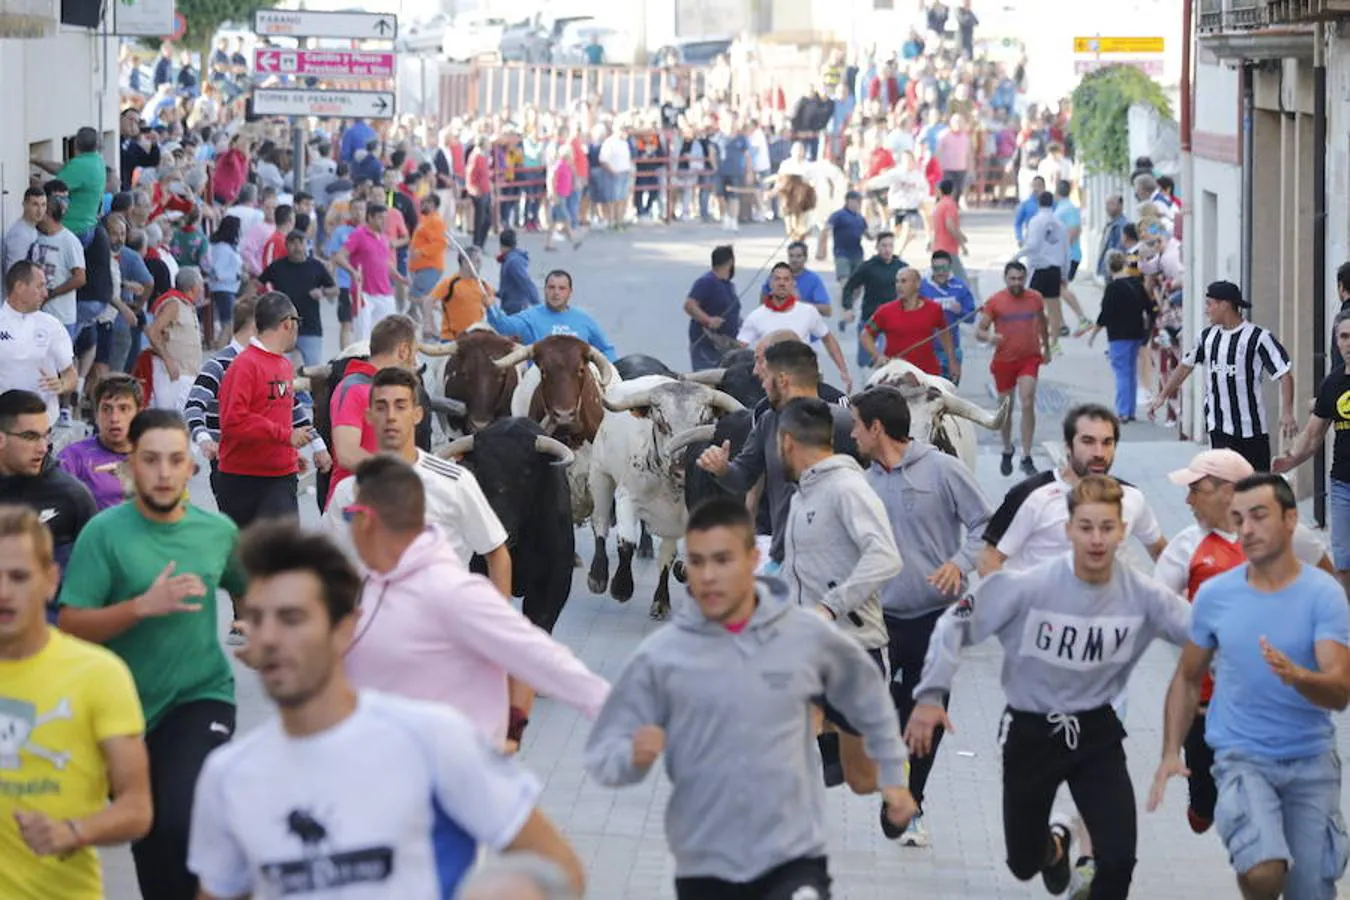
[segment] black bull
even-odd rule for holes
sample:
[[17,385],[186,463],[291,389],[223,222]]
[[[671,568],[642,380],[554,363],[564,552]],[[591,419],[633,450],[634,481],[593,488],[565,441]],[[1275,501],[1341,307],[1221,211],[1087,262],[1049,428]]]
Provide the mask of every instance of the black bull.
[[[512,595],[522,598],[522,611],[530,621],[550,634],[571,593],[575,548],[570,495],[564,466],[558,464],[558,457],[537,450],[537,439],[544,434],[537,422],[524,418],[504,418],[493,422],[470,438],[462,438],[452,443],[448,453],[472,443],[461,462],[475,474],[488,501],[507,532],[513,575]],[[483,558],[474,556],[471,569],[483,575],[487,570]]]

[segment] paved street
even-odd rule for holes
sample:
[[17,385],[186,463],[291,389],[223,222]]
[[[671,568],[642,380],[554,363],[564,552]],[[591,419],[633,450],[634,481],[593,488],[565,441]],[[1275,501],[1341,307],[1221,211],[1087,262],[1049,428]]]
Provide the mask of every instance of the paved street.
[[[831,866],[840,899],[1044,897],[1039,879],[1028,886],[1016,882],[1004,867],[996,730],[1004,700],[998,684],[1000,652],[988,643],[968,653],[953,697],[952,716],[958,731],[946,738],[928,789],[928,824],[935,845],[929,850],[904,849],[882,838],[877,822],[878,800],[832,790],[828,802]],[[593,899],[671,898],[672,866],[663,841],[663,814],[669,785],[658,773],[639,786],[615,792],[587,782],[580,760],[588,724],[571,710],[540,700],[521,757],[546,783],[543,808],[563,829],[586,861]],[[621,353],[649,352],[680,370],[687,366],[686,320],[680,309],[688,285],[707,268],[709,251],[728,237],[716,228],[641,226],[622,234],[593,234],[580,250],[543,253],[541,239],[523,237],[537,278],[554,265],[570,269],[576,280],[575,304],[595,313]],[[1175,782],[1162,812],[1142,816],[1134,895],[1151,899],[1235,895],[1225,854],[1215,834],[1194,837],[1184,821],[1185,785]],[[637,643],[659,626],[646,617],[655,574],[652,561],[637,562],[637,596],[625,606],[589,593],[582,569],[575,574],[573,595],[554,633],[597,672],[614,678]],[[1195,449],[1161,426],[1127,425],[1116,473],[1145,491],[1169,536],[1191,522],[1182,491],[1166,481],[1166,472],[1184,463]],[[1065,341],[1066,354],[1044,371],[1037,440],[1057,441],[1061,415],[1070,404],[1088,399],[1109,402],[1113,386],[1102,340],[1092,352],[1079,341]],[[1159,752],[1162,695],[1176,658],[1173,649],[1154,647],[1131,683],[1127,749],[1141,804]],[[998,289],[1002,264],[1012,249],[1011,212],[968,214],[965,228],[973,240],[968,267],[982,269],[981,297]],[[744,290],[763,261],[782,257],[782,231],[775,225],[751,226],[735,237],[739,286]],[[252,729],[269,711],[252,672],[237,671],[240,730]],[[967,340],[963,395],[988,403],[988,351]],[[1014,481],[997,474],[997,439],[988,434],[981,441],[980,481],[995,502]],[[107,853],[110,899],[138,898],[127,852]],[[353,775],[350,790],[381,790],[378,766]],[[1082,281],[1076,286],[1093,315],[1098,293]],[[203,477],[193,489],[196,503],[213,505]],[[312,495],[300,502],[308,519],[316,518]],[[907,257],[914,263],[926,256],[916,241]],[[591,542],[586,535],[577,544],[588,559]],[[852,336],[844,340],[846,355],[852,357]],[[489,263],[488,280],[496,282],[495,263]]]

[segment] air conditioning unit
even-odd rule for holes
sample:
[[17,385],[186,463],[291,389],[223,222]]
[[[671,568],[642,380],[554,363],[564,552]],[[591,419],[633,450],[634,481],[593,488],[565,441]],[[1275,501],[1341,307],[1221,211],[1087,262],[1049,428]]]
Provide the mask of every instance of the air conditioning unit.
[[19,39],[43,38],[52,35],[56,29],[59,11],[58,0],[0,0],[0,38]]

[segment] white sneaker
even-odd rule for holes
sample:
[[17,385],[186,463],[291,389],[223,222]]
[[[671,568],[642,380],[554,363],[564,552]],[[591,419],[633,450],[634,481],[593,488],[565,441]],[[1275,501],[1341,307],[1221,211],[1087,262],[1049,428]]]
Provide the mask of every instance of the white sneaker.
[[915,815],[911,820],[903,835],[898,839],[901,846],[920,848],[926,848],[931,846],[930,836],[925,827],[922,813]]
[[1074,868],[1071,878],[1069,893],[1070,900],[1086,900],[1090,896],[1092,883],[1095,877],[1095,861],[1091,858],[1085,858]]
[[57,423],[57,428],[70,428],[73,424],[71,412],[69,408],[60,408]]

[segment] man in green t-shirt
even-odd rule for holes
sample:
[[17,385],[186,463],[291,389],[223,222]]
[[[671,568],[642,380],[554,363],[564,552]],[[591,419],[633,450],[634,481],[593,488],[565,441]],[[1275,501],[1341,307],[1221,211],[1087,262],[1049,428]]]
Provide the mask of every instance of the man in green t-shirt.
[[145,409],[132,420],[128,433],[132,448],[127,460],[134,483],[134,498],[93,517],[75,543],[59,598],[59,627],[71,635],[106,646],[123,659],[131,671],[145,713],[154,813],[152,831],[132,848],[142,895],[147,898],[193,898],[198,886],[185,865],[193,791],[206,755],[230,739],[235,727],[234,681],[218,635],[217,589],[239,598],[245,591],[244,578],[234,556],[239,534],[230,519],[188,504],[186,490],[193,468],[187,427],[177,412]]
[[87,245],[86,234],[92,231],[98,219],[107,182],[107,166],[99,151],[100,139],[96,128],[83,127],[77,130],[74,141],[75,155],[61,167],[49,161],[34,159],[30,162],[65,183],[69,189],[69,206],[62,223]]

